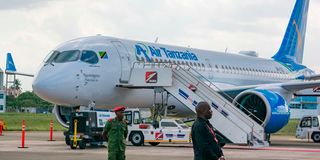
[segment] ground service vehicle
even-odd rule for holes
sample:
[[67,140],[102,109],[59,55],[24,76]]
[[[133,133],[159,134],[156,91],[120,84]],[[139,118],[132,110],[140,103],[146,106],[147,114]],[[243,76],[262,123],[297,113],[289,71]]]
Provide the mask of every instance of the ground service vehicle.
[[172,143],[191,143],[191,129],[186,124],[179,120],[169,119],[163,119],[158,122],[156,120],[152,123],[142,123],[140,115],[139,109],[129,109],[125,111],[125,116],[128,123],[128,139],[132,144],[136,146],[140,146],[144,144],[144,143],[148,143],[154,146],[158,145],[160,143],[165,143],[163,142]]
[[[128,124],[128,139],[132,144],[136,146],[140,146],[145,143],[149,143],[154,146],[159,145],[157,144],[167,142],[172,143],[190,143],[191,141],[190,132],[191,134],[191,129],[184,123],[180,120],[168,119],[163,119],[158,122],[150,123],[143,123],[141,118],[139,109],[127,109],[125,112],[125,119]],[[78,145],[80,149],[86,149],[87,144],[94,145],[98,145],[103,143],[102,133],[106,122],[111,118],[114,118],[115,116],[114,112],[106,111],[82,111],[80,112],[74,112],[71,114],[70,121],[69,130],[65,132],[65,141],[72,149],[76,149]]]
[[314,142],[319,143],[320,143],[320,129],[319,124],[320,116],[318,115],[316,116],[303,116],[300,121],[297,127],[296,133],[296,137],[302,139],[311,138]]
[[103,128],[107,120],[116,116],[114,114],[113,112],[99,111],[82,111],[80,112],[74,112],[71,114],[70,121],[69,130],[64,133],[65,135],[65,141],[67,145],[70,145],[71,149],[76,149],[78,145],[80,149],[85,149],[87,144],[94,145],[98,145],[103,143],[104,141],[102,137]]

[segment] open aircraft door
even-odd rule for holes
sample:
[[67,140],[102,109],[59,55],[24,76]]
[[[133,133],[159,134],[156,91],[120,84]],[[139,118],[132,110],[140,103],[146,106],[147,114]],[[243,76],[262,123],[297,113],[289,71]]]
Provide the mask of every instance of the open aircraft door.
[[121,42],[117,41],[112,41],[112,43],[115,47],[120,57],[121,65],[121,72],[120,83],[126,83],[128,82],[130,77],[131,64],[131,58],[129,53],[127,49]]

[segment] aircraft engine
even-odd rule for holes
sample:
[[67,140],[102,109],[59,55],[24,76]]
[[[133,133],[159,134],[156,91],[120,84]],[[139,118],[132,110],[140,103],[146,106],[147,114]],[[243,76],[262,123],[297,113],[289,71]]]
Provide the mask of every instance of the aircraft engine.
[[55,114],[57,120],[63,127],[68,128],[69,126],[69,121],[71,113],[73,109],[72,107],[68,107],[64,106],[55,105],[53,109],[53,113]]
[[[277,93],[268,90],[256,89],[244,91],[237,95],[233,101],[233,104],[256,121],[258,123],[263,125],[266,133],[274,133],[281,129],[287,124],[289,120],[290,114],[289,108],[284,98]],[[254,116],[250,115],[251,112]]]

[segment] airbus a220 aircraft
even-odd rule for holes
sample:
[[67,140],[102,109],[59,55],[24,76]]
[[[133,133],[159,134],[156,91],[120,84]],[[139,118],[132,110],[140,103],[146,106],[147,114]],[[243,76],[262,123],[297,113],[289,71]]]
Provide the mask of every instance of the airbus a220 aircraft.
[[[217,85],[223,93],[229,94],[232,102],[238,102],[266,122],[265,132],[274,133],[286,125],[289,119],[290,112],[287,104],[291,99],[294,92],[304,89],[319,86],[320,82],[314,79],[319,77],[313,71],[302,64],[309,0],[297,0],[279,50],[271,59],[258,58],[253,52],[245,52],[241,54],[236,54],[190,48],[154,43],[122,39],[97,35],[88,37],[79,38],[63,43],[54,49],[44,61],[33,82],[33,88],[35,93],[42,98],[57,105],[72,106],[85,106],[94,101],[97,109],[110,109],[119,104],[127,106],[142,107],[152,107],[154,93],[153,89],[140,88],[132,89],[117,87],[118,84],[128,81],[130,77],[130,72],[136,62],[155,63],[169,63],[184,66],[189,66],[196,70],[209,81]],[[168,104],[169,112],[179,114],[194,114],[174,97],[170,97]],[[56,106],[56,116],[62,125],[67,126],[60,107]]]

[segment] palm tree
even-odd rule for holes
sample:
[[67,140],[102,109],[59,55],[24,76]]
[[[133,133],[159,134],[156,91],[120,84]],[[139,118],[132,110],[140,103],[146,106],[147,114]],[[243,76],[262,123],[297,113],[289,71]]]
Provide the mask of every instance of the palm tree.
[[12,92],[8,93],[16,97],[19,95],[20,95],[22,87],[21,89],[21,83],[19,79],[15,79],[13,82],[12,86],[10,88],[11,91]]

